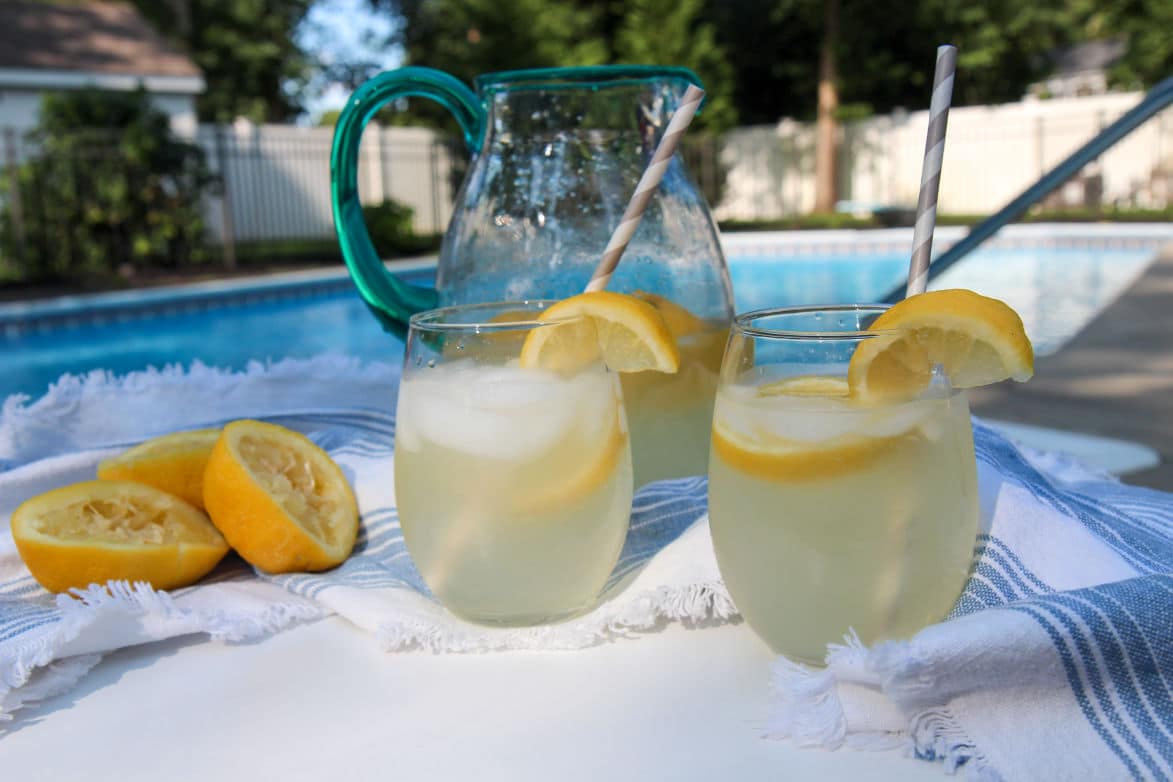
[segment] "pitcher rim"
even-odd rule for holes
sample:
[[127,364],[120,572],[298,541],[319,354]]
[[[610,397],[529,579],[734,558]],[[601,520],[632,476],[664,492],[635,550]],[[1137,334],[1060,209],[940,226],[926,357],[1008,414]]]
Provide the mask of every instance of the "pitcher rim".
[[563,83],[559,86],[568,87],[591,81],[604,81],[610,84],[645,81],[657,78],[678,78],[703,89],[703,83],[693,70],[683,66],[667,66],[636,64],[612,64],[608,65],[574,66],[508,70],[486,73],[475,77],[474,82],[478,93],[495,90],[507,85],[523,88],[527,83],[540,82],[549,89],[560,85],[551,83]]

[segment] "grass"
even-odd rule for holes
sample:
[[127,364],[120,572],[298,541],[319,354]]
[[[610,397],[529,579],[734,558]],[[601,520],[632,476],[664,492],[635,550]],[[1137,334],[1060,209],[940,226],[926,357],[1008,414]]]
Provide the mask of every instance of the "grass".
[[[797,215],[775,220],[749,221],[721,221],[720,227],[723,232],[754,231],[845,229],[872,229],[899,225],[912,226],[912,220],[908,218],[911,210],[893,210],[887,214],[859,217],[842,213]],[[1162,209],[1123,209],[1114,207],[1070,209],[1034,209],[1014,222],[1020,223],[1045,222],[1093,223],[1098,222],[1173,222],[1173,206]],[[970,226],[978,224],[989,216],[984,214],[938,214],[937,225]]]
[[873,217],[859,218],[849,214],[832,213],[828,214],[796,215],[779,219],[750,221],[732,220],[720,221],[719,226],[723,232],[840,229],[865,229],[882,227],[880,221]]
[[[336,239],[332,237],[321,239],[301,239],[271,240],[240,242],[236,246],[236,260],[238,267],[262,267],[277,264],[317,264],[326,265],[343,263],[343,259]],[[406,237],[394,243],[378,242],[377,248],[381,257],[388,259],[411,257],[438,251],[441,237],[437,235]],[[224,250],[217,248],[216,255],[222,255]]]

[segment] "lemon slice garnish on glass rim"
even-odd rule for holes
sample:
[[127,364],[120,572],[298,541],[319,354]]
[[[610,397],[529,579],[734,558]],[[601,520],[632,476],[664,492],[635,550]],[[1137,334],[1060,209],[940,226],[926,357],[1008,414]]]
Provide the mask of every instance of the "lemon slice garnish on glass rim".
[[676,340],[659,312],[652,305],[633,296],[606,291],[598,291],[580,294],[556,303],[541,313],[537,319],[542,322],[567,321],[561,324],[531,329],[519,354],[522,368],[541,368],[564,372],[573,372],[601,359],[612,371],[633,372],[648,370],[675,373],[679,365],[679,353]]
[[961,389],[987,385],[1010,378],[1022,382],[1033,376],[1033,349],[1018,314],[1004,302],[963,289],[948,289],[914,295],[895,304],[872,323],[868,330],[880,333],[877,337],[864,340],[856,348],[849,363],[848,382],[853,397],[862,400],[878,400],[913,397],[930,384],[934,366],[940,365],[953,387]]

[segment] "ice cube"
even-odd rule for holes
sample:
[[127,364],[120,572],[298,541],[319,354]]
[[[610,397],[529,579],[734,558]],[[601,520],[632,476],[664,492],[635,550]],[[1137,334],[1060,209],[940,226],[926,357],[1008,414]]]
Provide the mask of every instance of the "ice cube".
[[532,459],[551,449],[583,421],[602,420],[612,399],[610,378],[602,374],[584,374],[568,380],[546,372],[502,367],[483,367],[445,366],[419,373],[403,381],[400,393],[401,404],[411,435],[447,448],[480,457],[510,460]]

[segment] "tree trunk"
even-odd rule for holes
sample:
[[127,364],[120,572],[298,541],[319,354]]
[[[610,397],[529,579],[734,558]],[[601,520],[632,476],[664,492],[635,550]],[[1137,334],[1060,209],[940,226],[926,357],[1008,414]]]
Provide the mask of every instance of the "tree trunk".
[[815,213],[833,213],[838,198],[837,187],[837,146],[838,124],[835,115],[838,105],[837,75],[835,53],[838,31],[839,0],[825,0],[824,11],[824,33],[820,47],[816,144],[816,176]]

